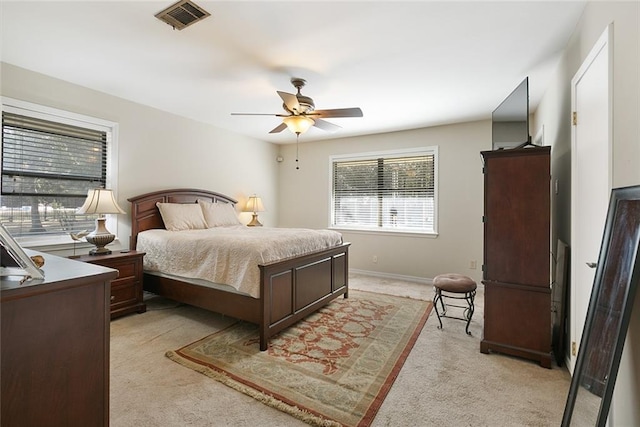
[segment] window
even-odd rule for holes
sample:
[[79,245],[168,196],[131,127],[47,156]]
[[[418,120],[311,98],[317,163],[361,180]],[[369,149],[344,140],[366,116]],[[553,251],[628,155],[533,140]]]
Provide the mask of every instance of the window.
[[331,158],[332,173],[331,216],[331,226],[335,228],[432,234],[437,234],[437,146],[412,150],[403,150],[347,156],[335,156]]
[[3,99],[0,199],[0,220],[12,235],[23,245],[44,245],[56,243],[72,243],[68,233],[94,229],[96,215],[78,215],[75,210],[84,203],[89,188],[113,188],[111,157],[116,125],[96,119],[13,100]]

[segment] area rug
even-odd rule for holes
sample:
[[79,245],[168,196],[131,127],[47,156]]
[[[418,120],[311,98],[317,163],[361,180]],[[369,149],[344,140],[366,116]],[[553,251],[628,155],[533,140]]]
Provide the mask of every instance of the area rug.
[[431,302],[401,297],[350,290],[349,299],[338,298],[325,307],[272,338],[268,351],[259,352],[257,326],[244,322],[240,322],[175,351],[166,352],[167,357],[183,365],[213,378],[268,405],[290,414],[309,424],[319,426],[369,426],[374,418],[424,325],[432,308]]

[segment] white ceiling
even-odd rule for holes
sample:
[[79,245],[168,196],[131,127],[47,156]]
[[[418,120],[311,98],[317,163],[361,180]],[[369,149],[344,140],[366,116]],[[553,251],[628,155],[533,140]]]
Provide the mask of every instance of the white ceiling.
[[302,93],[313,98],[317,109],[360,107],[365,117],[326,119],[343,128],[334,134],[313,128],[300,138],[307,141],[409,129],[491,118],[491,112],[528,75],[531,111],[535,109],[584,7],[584,2],[562,1],[512,1],[490,2],[415,1],[409,2],[383,1],[193,1],[212,14],[204,20],[178,32],[153,16],[176,1],[1,1],[2,37],[1,60],[18,66],[262,140],[278,143],[295,143],[295,136],[287,130],[276,135],[267,133],[281,122],[277,116],[231,116],[231,112],[284,113],[276,90],[295,93],[290,77],[302,77],[308,82]]

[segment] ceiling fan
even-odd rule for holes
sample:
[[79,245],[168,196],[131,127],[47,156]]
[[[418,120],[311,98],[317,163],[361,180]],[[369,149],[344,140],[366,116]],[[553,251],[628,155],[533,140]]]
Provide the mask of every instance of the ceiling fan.
[[277,91],[278,95],[282,98],[285,114],[253,113],[230,113],[233,115],[271,115],[283,118],[283,122],[268,133],[278,133],[288,128],[297,135],[304,133],[312,126],[314,126],[325,131],[334,132],[341,127],[322,119],[329,118],[363,117],[362,111],[359,107],[321,110],[315,110],[315,104],[311,98],[301,94],[301,89],[306,83],[305,79],[293,77],[291,80],[292,85],[297,89],[297,94],[293,94],[281,91]]

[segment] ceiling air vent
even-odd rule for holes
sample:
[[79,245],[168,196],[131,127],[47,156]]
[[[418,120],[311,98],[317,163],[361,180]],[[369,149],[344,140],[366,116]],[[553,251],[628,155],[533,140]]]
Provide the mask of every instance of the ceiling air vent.
[[209,13],[189,0],[181,0],[155,15],[155,17],[170,25],[175,29],[181,30],[194,23],[204,19],[211,15]]

